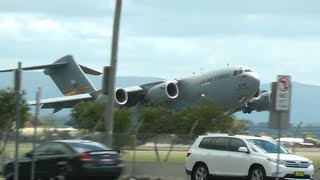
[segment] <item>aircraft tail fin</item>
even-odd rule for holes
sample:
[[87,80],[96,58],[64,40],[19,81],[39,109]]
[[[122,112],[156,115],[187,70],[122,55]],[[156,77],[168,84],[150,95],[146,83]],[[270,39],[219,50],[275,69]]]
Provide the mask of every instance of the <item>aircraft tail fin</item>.
[[44,72],[45,74],[50,76],[61,92],[66,96],[74,95],[76,94],[91,93],[96,91],[95,87],[94,87],[85,74],[100,75],[98,74],[102,74],[99,72],[84,66],[77,64],[71,55],[67,55],[63,57],[54,62],[51,66],[46,66]]

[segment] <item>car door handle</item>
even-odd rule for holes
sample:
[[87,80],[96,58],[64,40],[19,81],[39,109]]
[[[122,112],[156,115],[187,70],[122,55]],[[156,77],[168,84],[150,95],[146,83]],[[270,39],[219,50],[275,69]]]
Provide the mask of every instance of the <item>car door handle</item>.
[[36,162],[40,160],[39,158],[33,158],[35,159],[31,159],[31,163],[32,161]]
[[231,157],[231,155],[229,154],[227,154],[226,157]]
[[77,158],[74,157],[66,157],[67,160],[73,160]]
[[57,165],[60,167],[63,167],[67,165],[67,161],[60,161],[58,163],[57,161]]

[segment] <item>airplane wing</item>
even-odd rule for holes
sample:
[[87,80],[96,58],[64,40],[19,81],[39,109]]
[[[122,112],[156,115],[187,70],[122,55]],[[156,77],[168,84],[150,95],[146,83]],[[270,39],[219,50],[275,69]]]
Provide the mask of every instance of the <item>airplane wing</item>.
[[[40,102],[41,108],[46,109],[54,109],[53,112],[54,113],[64,108],[71,108],[76,104],[79,102],[84,101],[89,101],[94,99],[94,97],[88,93],[84,94],[82,94],[70,96],[57,97],[57,98],[42,99]],[[36,101],[30,101],[29,100],[28,105],[36,105]]]
[[135,105],[139,102],[144,102],[144,101],[146,97],[147,92],[153,87],[164,82],[165,81],[157,81],[159,82],[155,82],[141,85],[142,86],[136,86],[128,87],[124,88],[128,95],[128,100],[125,106],[130,107]]
[[[130,107],[134,106],[138,103],[140,102],[144,102],[146,100],[146,96],[150,89],[153,87],[162,83],[164,83],[164,81],[159,81],[157,82],[149,83],[138,86],[133,86],[122,88],[116,88],[115,91],[115,105],[122,106]],[[92,93],[90,93],[90,95],[99,101],[101,99],[107,99],[102,97],[103,96],[107,96],[102,94],[102,90],[100,90]]]
[[[54,109],[53,113],[57,112],[64,108],[71,108],[76,104],[82,101],[93,101],[97,100],[101,95],[102,97],[102,90],[101,90],[90,93],[80,94],[70,96],[66,96],[58,97],[54,98],[42,99],[40,103],[42,109]],[[130,107],[135,105],[139,102],[144,100],[145,95],[148,90],[156,84],[162,83],[160,82],[155,82],[157,83],[153,83],[145,84],[141,86],[134,86],[123,88],[123,92],[127,92],[127,101],[124,106]],[[30,101],[29,100],[28,105],[32,106],[36,105],[36,101]],[[117,91],[122,88],[119,88],[115,90]],[[117,102],[117,97],[116,100]]]

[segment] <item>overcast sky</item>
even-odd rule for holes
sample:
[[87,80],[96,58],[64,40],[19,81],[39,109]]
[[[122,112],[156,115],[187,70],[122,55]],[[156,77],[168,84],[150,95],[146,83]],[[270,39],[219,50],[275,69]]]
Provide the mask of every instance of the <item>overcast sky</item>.
[[[245,65],[258,72],[262,83],[276,81],[276,75],[281,74],[292,75],[292,80],[305,83],[320,85],[320,1],[316,0],[221,0],[123,0],[117,74],[119,76],[148,76],[165,78],[169,79],[182,77],[223,67],[227,65]],[[22,66],[27,66],[47,64],[67,54],[71,54],[81,64],[101,71],[103,66],[109,64],[110,60],[112,31],[115,0],[80,0],[76,1],[56,0],[52,1],[46,0],[0,0],[0,69],[15,68],[18,61],[22,61]]]

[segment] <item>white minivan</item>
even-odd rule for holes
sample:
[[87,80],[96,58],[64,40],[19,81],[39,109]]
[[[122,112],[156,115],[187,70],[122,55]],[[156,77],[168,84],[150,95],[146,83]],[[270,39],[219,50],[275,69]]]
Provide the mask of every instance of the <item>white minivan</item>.
[[[312,161],[304,157],[292,154],[288,150],[281,146],[279,147],[277,141],[272,139],[253,136],[232,135],[224,134],[206,134],[198,137],[193,144],[187,153],[187,157],[185,166],[187,175],[190,175],[192,180],[205,180],[212,176],[248,177],[249,180],[263,180],[267,178],[277,177],[277,173],[279,171],[278,177],[291,179],[313,179],[314,173],[314,169]],[[277,172],[277,161],[278,150],[280,152],[279,169]]]

